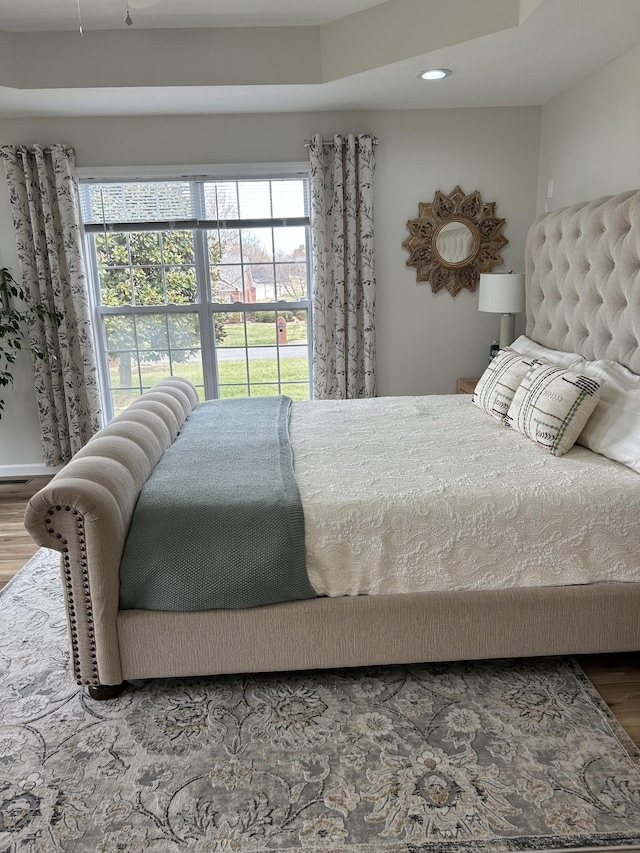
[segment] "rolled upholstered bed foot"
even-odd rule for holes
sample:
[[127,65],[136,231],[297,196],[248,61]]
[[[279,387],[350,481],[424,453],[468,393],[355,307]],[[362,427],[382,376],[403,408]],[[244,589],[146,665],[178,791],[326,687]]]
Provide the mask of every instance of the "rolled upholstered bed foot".
[[124,690],[126,686],[126,682],[121,682],[120,684],[114,685],[105,685],[89,686],[88,689],[89,694],[93,699],[101,701],[113,699],[120,695]]

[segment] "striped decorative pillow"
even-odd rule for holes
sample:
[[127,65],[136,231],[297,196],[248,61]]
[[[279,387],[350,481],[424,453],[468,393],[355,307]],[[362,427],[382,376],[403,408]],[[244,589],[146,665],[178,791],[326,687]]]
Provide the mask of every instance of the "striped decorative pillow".
[[542,365],[533,368],[525,377],[516,392],[505,419],[505,423],[530,438],[553,455],[560,456],[567,452],[575,443],[600,398],[600,383],[583,374],[548,365]]
[[529,371],[541,362],[530,356],[519,354],[505,347],[494,357],[477,383],[472,400],[474,404],[478,406],[489,414],[501,420],[506,416],[516,390]]

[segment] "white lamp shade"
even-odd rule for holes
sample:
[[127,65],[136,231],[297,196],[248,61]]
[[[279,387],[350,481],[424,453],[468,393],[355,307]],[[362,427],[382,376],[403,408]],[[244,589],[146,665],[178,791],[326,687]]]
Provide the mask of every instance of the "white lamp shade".
[[489,273],[480,275],[479,288],[479,310],[484,312],[517,314],[525,311],[525,277],[523,273]]

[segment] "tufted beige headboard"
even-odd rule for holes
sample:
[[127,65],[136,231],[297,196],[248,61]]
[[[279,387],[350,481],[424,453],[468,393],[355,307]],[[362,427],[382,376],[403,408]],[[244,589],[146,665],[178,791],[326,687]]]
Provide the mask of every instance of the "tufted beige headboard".
[[640,191],[632,191],[557,210],[539,217],[530,228],[526,248],[527,314],[526,334],[540,344],[555,349],[578,352],[587,360],[608,359],[619,362],[634,372],[640,373]]

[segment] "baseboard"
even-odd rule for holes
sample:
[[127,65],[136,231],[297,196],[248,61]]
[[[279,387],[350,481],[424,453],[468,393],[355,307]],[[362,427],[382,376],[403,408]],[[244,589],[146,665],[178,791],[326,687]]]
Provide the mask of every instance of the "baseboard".
[[37,476],[48,475],[52,476],[64,466],[49,467],[42,463],[39,464],[0,465],[0,478],[25,478]]

